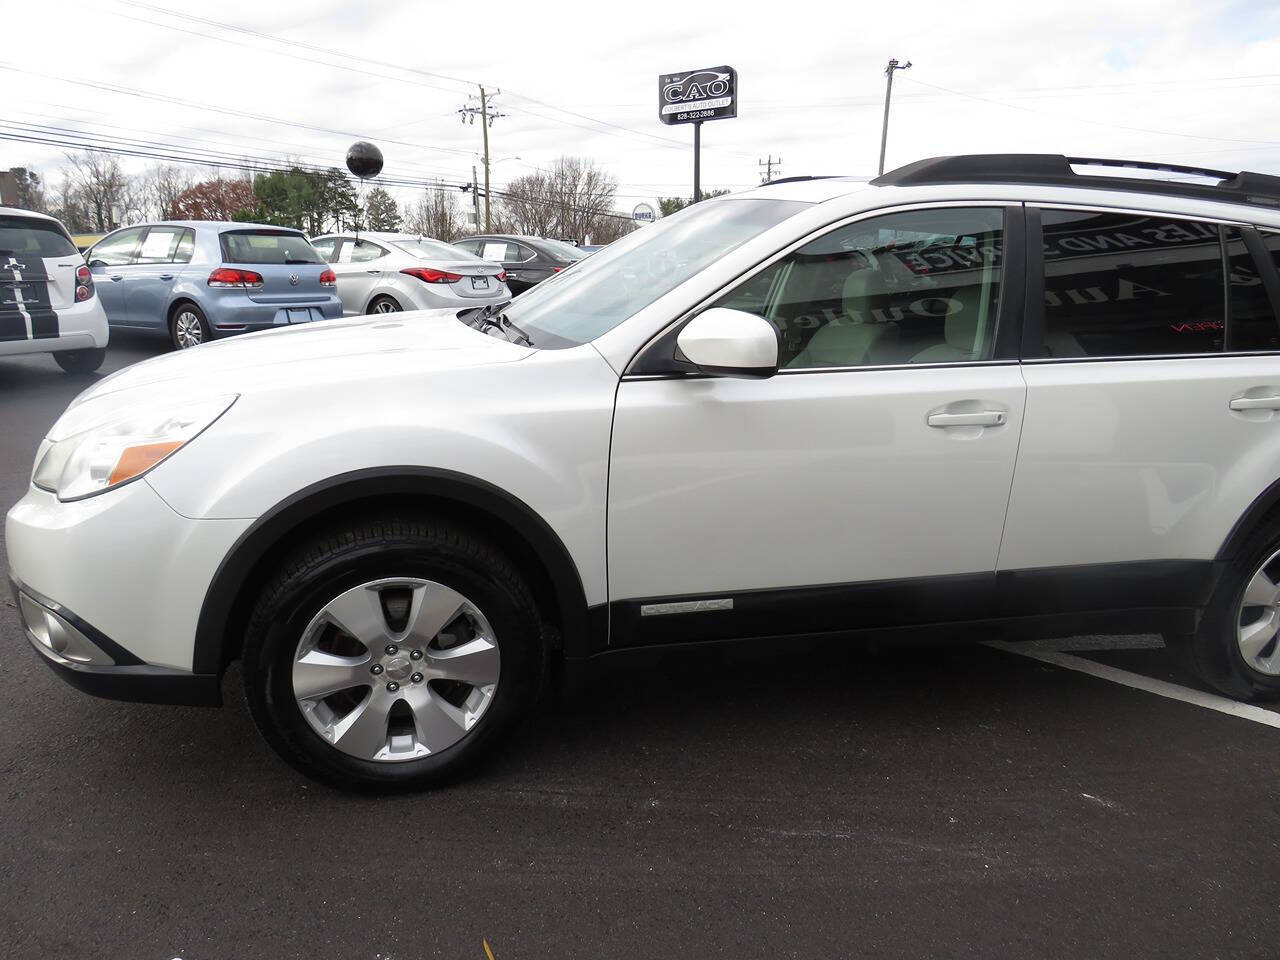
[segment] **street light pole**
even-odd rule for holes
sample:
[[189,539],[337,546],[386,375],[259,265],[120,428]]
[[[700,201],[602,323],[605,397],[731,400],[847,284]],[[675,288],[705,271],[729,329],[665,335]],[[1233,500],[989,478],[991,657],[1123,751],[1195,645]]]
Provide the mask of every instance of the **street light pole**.
[[898,59],[890,59],[885,70],[887,80],[880,152],[878,174],[883,174],[884,170],[890,105],[893,76],[895,71],[909,69],[912,65],[910,61],[900,66]]

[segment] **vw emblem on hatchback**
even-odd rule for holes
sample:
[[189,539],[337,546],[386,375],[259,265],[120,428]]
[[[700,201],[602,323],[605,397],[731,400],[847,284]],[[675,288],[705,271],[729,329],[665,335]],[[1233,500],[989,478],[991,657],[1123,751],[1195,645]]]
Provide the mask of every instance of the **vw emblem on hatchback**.
[[295,273],[290,275],[289,280],[290,284],[296,286],[299,282],[300,278],[298,274]]

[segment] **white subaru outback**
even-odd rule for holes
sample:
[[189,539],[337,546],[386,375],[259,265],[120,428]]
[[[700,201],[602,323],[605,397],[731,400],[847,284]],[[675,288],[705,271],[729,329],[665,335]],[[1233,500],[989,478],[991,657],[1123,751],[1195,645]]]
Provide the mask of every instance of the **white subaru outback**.
[[366,788],[417,787],[457,774],[519,721],[546,675],[653,647],[754,639],[784,653],[800,638],[947,625],[987,637],[1156,630],[1200,678],[1235,698],[1280,696],[1280,178],[1034,155],[923,160],[869,182],[808,178],[704,202],[634,233],[505,306],[329,321],[224,341],[139,364],[101,380],[69,406],[37,451],[30,492],[7,515],[7,542],[18,606],[34,649],[71,684],[102,697],[216,705],[227,663],[241,658],[250,709],[268,740],[293,765],[327,781]]

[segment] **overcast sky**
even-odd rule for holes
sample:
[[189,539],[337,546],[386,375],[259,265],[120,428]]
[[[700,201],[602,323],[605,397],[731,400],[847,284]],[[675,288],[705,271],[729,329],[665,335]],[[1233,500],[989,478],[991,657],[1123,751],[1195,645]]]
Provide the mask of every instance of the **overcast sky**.
[[[691,127],[662,125],[657,118],[658,74],[727,63],[739,71],[740,117],[703,126],[703,185],[739,189],[759,182],[758,160],[781,155],[783,174],[876,173],[886,61],[892,56],[914,64],[895,78],[887,166],[948,153],[1026,151],[1125,157],[1280,173],[1280,3],[1143,0],[1041,4],[1024,2],[699,2],[648,4],[566,0],[465,3],[418,0],[222,0],[217,4],[154,0],[6,2],[0,52],[0,134],[43,124],[163,151],[213,150],[244,156],[341,165],[347,145],[358,136],[381,145],[389,177],[467,180],[481,143],[480,125],[462,125],[456,112],[480,81],[500,91],[490,145],[495,165],[496,186],[566,153],[592,157],[617,178],[620,209],[659,195],[691,193]],[[0,167],[33,166],[55,181],[62,159],[59,147],[0,140]],[[154,161],[129,160],[131,170]]]

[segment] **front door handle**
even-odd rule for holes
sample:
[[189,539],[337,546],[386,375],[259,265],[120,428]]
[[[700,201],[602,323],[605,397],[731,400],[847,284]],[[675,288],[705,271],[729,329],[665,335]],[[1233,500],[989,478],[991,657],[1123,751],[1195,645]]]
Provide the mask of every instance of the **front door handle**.
[[111,275],[109,279],[113,282],[119,282],[123,280],[123,275]]
[[369,269],[365,271],[371,275],[378,275],[383,271],[376,269]]
[[1258,397],[1240,397],[1233,399],[1229,402],[1229,408],[1236,411],[1257,410],[1280,410],[1280,395],[1270,395]]
[[174,274],[162,274],[158,276],[160,280],[167,281],[174,279]]
[[970,413],[955,413],[941,412],[929,414],[927,418],[927,423],[929,427],[942,428],[960,426],[996,426],[1003,425],[1008,417],[1005,411],[993,410],[983,410]]

